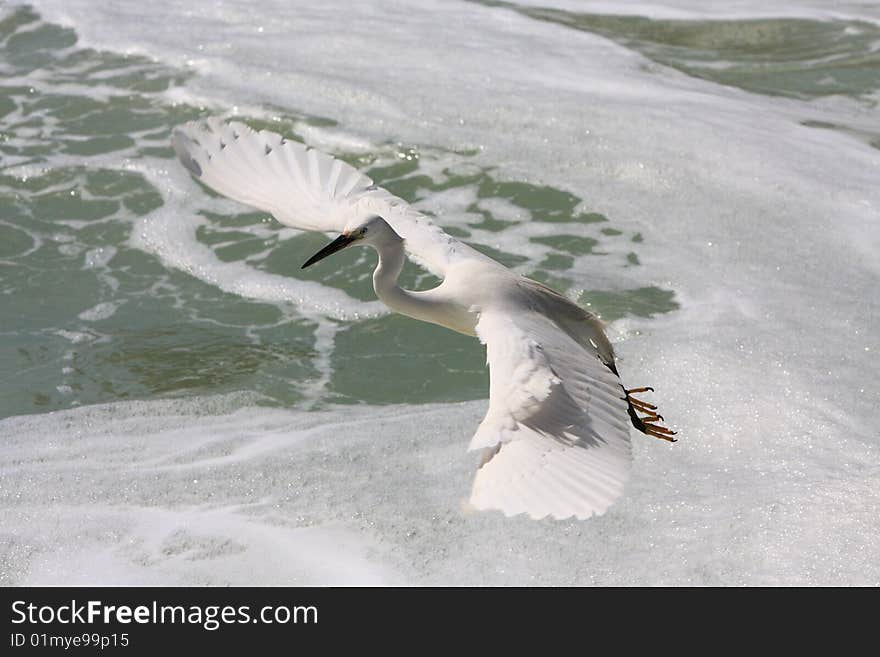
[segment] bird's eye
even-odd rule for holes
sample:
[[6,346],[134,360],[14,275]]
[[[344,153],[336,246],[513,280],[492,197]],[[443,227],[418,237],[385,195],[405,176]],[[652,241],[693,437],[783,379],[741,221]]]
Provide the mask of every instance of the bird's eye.
[[367,227],[363,227],[361,230],[361,235],[366,235],[366,234],[368,231]]

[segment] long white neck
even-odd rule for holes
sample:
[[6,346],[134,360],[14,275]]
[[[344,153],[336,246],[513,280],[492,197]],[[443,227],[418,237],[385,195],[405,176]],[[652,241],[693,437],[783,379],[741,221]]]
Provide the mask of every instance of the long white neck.
[[394,234],[373,245],[379,256],[378,264],[373,274],[373,283],[375,291],[380,300],[393,310],[402,314],[424,321],[433,322],[433,304],[417,297],[414,293],[400,288],[397,284],[397,280],[403,268],[405,257],[402,239]]
[[377,215],[360,224],[362,230],[361,235],[369,235],[364,240],[364,244],[376,249],[379,257],[377,266],[373,274],[373,287],[380,300],[394,311],[421,321],[440,325],[468,335],[475,335],[476,316],[469,308],[465,308],[455,295],[451,295],[446,282],[433,289],[422,291],[409,291],[398,287],[397,281],[405,262],[404,240],[382,216]]
[[378,264],[373,274],[374,289],[379,299],[394,311],[419,320],[440,325],[458,331],[472,334],[472,323],[462,316],[461,309],[438,296],[436,289],[419,292],[404,290],[397,285],[397,280],[402,270],[405,257],[403,240],[396,233],[372,245],[379,254]]

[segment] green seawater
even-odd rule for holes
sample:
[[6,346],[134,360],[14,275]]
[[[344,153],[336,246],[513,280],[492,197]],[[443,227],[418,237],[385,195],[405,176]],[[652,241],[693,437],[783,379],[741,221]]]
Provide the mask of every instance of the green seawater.
[[483,5],[510,9],[528,17],[604,36],[642,54],[652,61],[678,70],[688,75],[760,94],[806,99],[835,95],[865,96],[880,88],[880,27],[872,23],[856,20],[819,20],[791,18],[762,18],[711,20],[682,20],[582,13],[549,7],[529,6],[496,0],[471,0]]
[[[395,315],[352,321],[320,319],[300,313],[293,304],[262,302],[231,294],[189,272],[169,266],[131,242],[135,224],[160,212],[166,200],[138,167],[177,166],[168,142],[173,126],[217,111],[169,100],[169,90],[186,86],[192,74],[140,57],[78,47],[75,31],[44,21],[32,8],[0,8],[0,373],[0,418],[109,401],[252,391],[267,405],[320,407],[324,403],[420,403],[484,398],[489,391],[484,349],[475,339]],[[590,207],[590,200],[571,191],[503,176],[503,163],[477,164],[473,152],[452,152],[431,144],[383,143],[368,152],[334,154],[365,170],[377,183],[413,203],[448,190],[467,190],[475,200],[460,219],[437,218],[450,233],[510,266],[573,296],[609,321],[629,316],[650,317],[678,309],[674,291],[649,285],[619,290],[577,288],[575,269],[586,260],[597,268],[636,267],[650,243]],[[609,36],[683,72],[758,93],[811,97],[828,93],[863,94],[878,87],[878,52],[864,52],[860,44],[877,36],[873,26],[786,20],[681,24],[637,18],[587,16],[506,5],[531,17]],[[332,266],[301,271],[298,265],[327,241],[324,235],[286,232],[265,214],[243,208],[221,213],[207,203],[196,214],[192,238],[224,263],[243,263],[254,271],[316,281],[363,301],[372,300],[372,253],[341,252]],[[312,116],[305,108],[264,107],[261,115],[238,117],[257,128],[268,127],[296,139],[304,126],[336,127],[333,118]],[[549,232],[530,239],[542,252],[539,258],[502,250],[494,239],[524,222],[542,222]],[[402,277],[403,286],[425,290],[438,280],[409,263]],[[192,193],[213,196],[193,182]],[[331,344],[320,341],[330,327]],[[493,207],[512,208],[501,217]]]

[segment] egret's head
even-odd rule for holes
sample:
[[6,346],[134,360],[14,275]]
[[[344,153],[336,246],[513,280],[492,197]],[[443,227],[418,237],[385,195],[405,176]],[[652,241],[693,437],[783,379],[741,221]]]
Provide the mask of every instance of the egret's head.
[[376,215],[372,215],[364,219],[353,220],[338,237],[315,254],[302,265],[303,269],[341,250],[353,245],[373,246],[382,240],[392,236],[399,239],[396,234],[382,217]]

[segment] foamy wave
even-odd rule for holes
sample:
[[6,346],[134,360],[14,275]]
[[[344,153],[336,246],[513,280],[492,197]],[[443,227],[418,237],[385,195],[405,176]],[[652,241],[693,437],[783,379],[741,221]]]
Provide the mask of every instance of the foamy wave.
[[181,208],[167,203],[163,208],[136,222],[131,239],[132,246],[157,255],[166,265],[186,272],[225,291],[255,300],[292,304],[305,314],[311,316],[317,315],[339,319],[357,319],[381,316],[389,311],[377,301],[371,302],[357,301],[338,289],[328,287],[312,281],[306,281],[259,271],[242,262],[224,263],[208,248],[200,244],[195,237],[192,222],[181,216]]
[[[689,432],[674,449],[642,436],[635,442],[636,470],[626,496],[605,516],[583,522],[505,518],[499,513],[469,513],[465,504],[476,463],[465,447],[485,408],[485,402],[404,407],[333,407],[313,412],[261,408],[242,395],[171,401],[118,403],[0,421],[6,512],[0,518],[0,531],[5,537],[5,584],[549,584],[784,584],[877,583],[879,569],[875,558],[877,450],[856,437],[844,441],[846,461],[840,462],[838,440],[826,441],[790,410],[725,429],[726,400],[742,381],[697,381],[701,396],[663,389],[667,410],[704,429]],[[647,375],[689,376],[691,365],[706,360],[705,350],[680,348],[641,364]],[[734,411],[741,417],[768,407],[769,381]],[[801,381],[791,380],[791,396],[796,398]],[[830,414],[822,431],[838,421]]]

